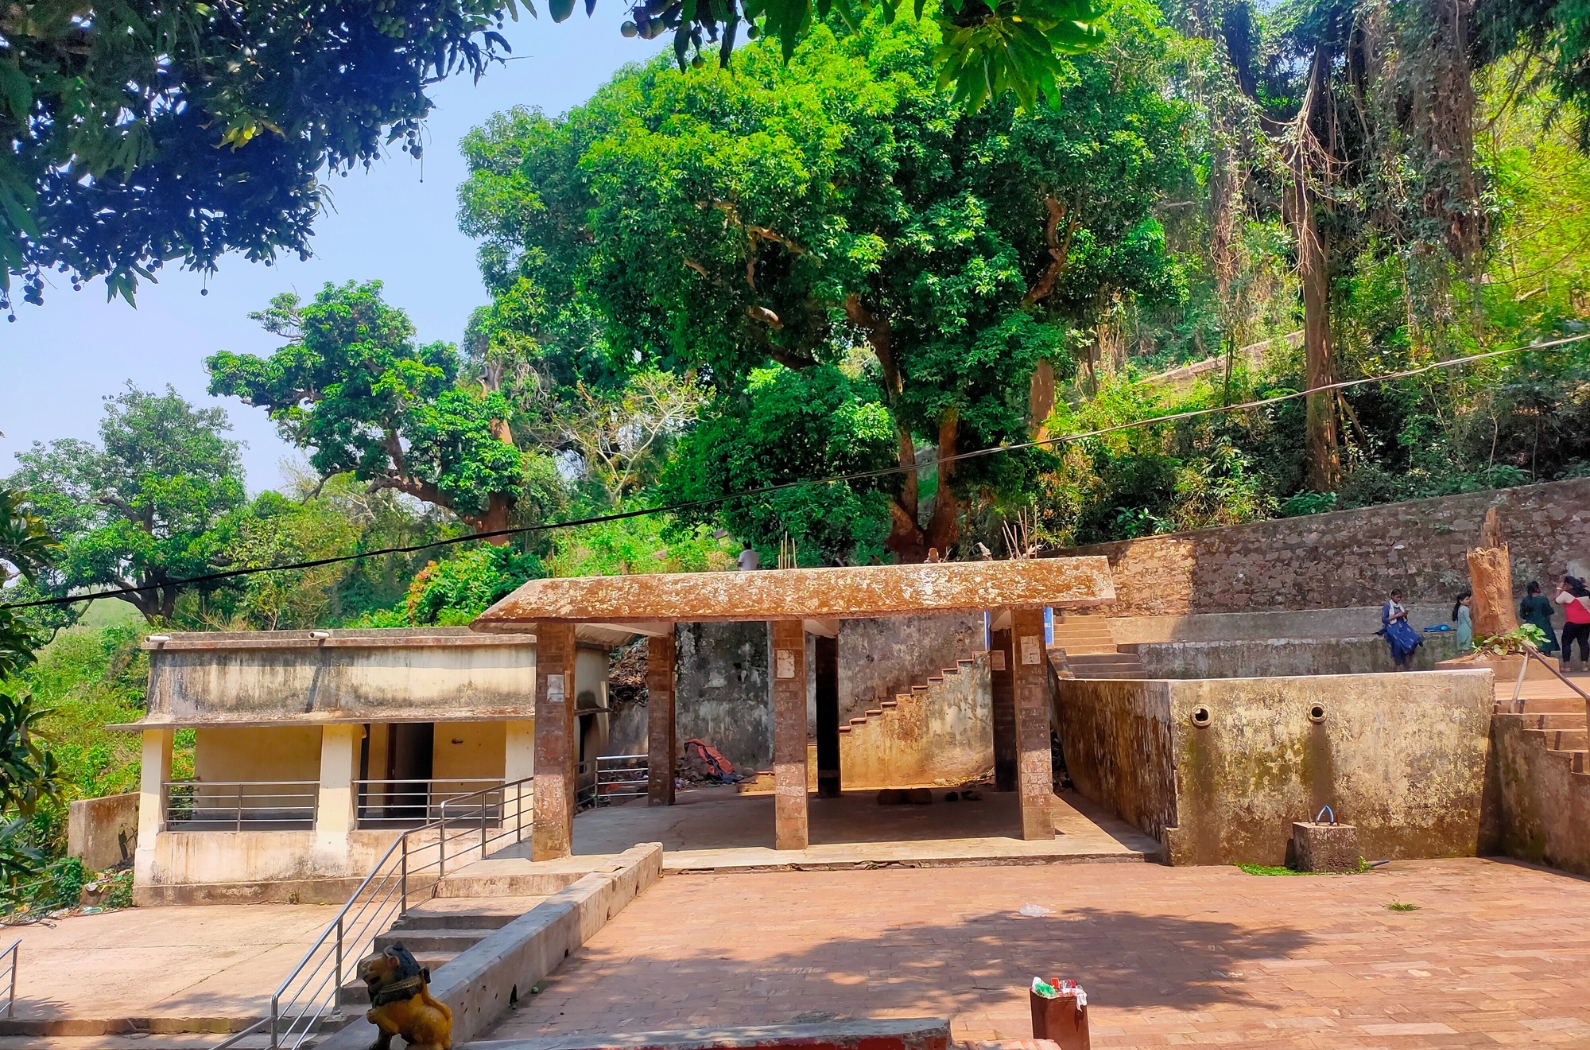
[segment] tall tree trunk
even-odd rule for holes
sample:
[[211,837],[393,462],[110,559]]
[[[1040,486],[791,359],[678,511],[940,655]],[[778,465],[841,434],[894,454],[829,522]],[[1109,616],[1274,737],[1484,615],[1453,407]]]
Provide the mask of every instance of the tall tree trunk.
[[[1290,179],[1283,196],[1283,210],[1296,242],[1298,272],[1304,300],[1305,385],[1311,389],[1335,382],[1329,298],[1330,286],[1328,251],[1317,222],[1312,190],[1316,164],[1327,169],[1329,161],[1313,130],[1316,112],[1329,105],[1326,96],[1330,56],[1323,47],[1316,50],[1311,66],[1310,83],[1292,129],[1289,150]],[[1333,392],[1325,391],[1306,397],[1307,482],[1314,491],[1325,492],[1338,488],[1341,479],[1339,432]]]
[[953,485],[956,464],[953,458],[958,448],[958,411],[952,408],[946,411],[940,419],[938,439],[938,452],[939,456],[938,481],[934,502],[934,509],[925,531],[925,545],[936,550],[945,557],[958,538],[958,522],[959,506]]
[[848,320],[865,332],[883,375],[887,402],[895,421],[897,436],[897,461],[901,469],[901,485],[890,505],[891,528],[884,545],[903,563],[919,563],[926,560],[929,544],[927,535],[919,521],[919,484],[913,435],[900,416],[899,405],[903,379],[893,352],[892,329],[888,319],[865,305],[858,294],[853,293],[845,299],[844,307]]

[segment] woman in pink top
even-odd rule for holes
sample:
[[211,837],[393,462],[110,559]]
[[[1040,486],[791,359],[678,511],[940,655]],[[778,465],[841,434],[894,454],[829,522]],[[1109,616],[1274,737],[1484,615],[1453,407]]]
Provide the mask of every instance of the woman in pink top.
[[1572,669],[1573,642],[1578,641],[1580,669],[1590,669],[1590,591],[1581,578],[1564,575],[1555,602],[1563,607],[1566,620],[1562,635],[1562,665],[1564,670]]

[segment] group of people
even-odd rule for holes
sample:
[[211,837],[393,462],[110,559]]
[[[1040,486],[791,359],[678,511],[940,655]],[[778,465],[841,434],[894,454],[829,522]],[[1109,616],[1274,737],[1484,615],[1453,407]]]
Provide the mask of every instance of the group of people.
[[[1519,621],[1535,625],[1545,636],[1538,649],[1544,656],[1562,651],[1561,661],[1564,671],[1574,668],[1573,651],[1577,643],[1579,670],[1590,670],[1590,589],[1582,578],[1566,574],[1560,578],[1554,598],[1547,600],[1539,582],[1530,581],[1519,607]],[[1421,633],[1409,625],[1401,589],[1394,589],[1382,609],[1382,628],[1379,634],[1386,639],[1396,668],[1403,671],[1411,666],[1417,649],[1424,642]],[[1450,616],[1455,626],[1459,652],[1473,650],[1472,591],[1463,591],[1456,599]],[[1553,603],[1563,609],[1564,621],[1560,646],[1553,622]]]

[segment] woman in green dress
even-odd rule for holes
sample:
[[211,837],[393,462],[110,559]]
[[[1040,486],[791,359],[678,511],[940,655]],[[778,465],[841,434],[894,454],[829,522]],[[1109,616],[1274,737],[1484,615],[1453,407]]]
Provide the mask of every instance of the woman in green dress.
[[1519,608],[1520,621],[1532,624],[1541,629],[1546,638],[1539,647],[1540,653],[1548,655],[1554,653],[1560,648],[1552,622],[1553,609],[1550,600],[1544,597],[1541,586],[1537,581],[1531,581],[1527,586],[1527,595],[1521,602]]
[[1471,612],[1472,591],[1465,591],[1456,598],[1451,619],[1456,623],[1457,645],[1459,653],[1466,653],[1473,649],[1473,632]]

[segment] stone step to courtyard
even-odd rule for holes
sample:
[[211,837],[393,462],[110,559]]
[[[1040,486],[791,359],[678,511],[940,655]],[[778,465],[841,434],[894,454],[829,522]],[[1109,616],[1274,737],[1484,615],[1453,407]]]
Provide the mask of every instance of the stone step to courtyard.
[[1571,729],[1536,730],[1544,735],[1547,749],[1553,751],[1568,751],[1585,750],[1590,736],[1584,728]]
[[[1513,709],[1518,713],[1536,714],[1543,713],[1566,713],[1584,715],[1586,703],[1583,699],[1576,696],[1555,696],[1553,697],[1522,697]],[[1509,706],[1509,701],[1504,699],[1500,702],[1504,712]]]
[[[487,898],[437,897],[412,908],[385,933],[378,935],[373,942],[375,951],[381,951],[399,942],[434,974],[458,955],[529,911],[547,898],[543,896],[500,896]],[[355,976],[342,985],[338,1001],[347,1006],[369,1005],[368,988]]]
[[1525,728],[1544,730],[1563,730],[1584,729],[1586,725],[1586,716],[1582,711],[1576,714],[1563,712],[1534,715],[1527,714],[1523,716]]
[[1119,652],[1107,653],[1090,653],[1074,654],[1068,650],[1064,653],[1066,664],[1076,678],[1121,680],[1147,678],[1146,670],[1136,654]]

